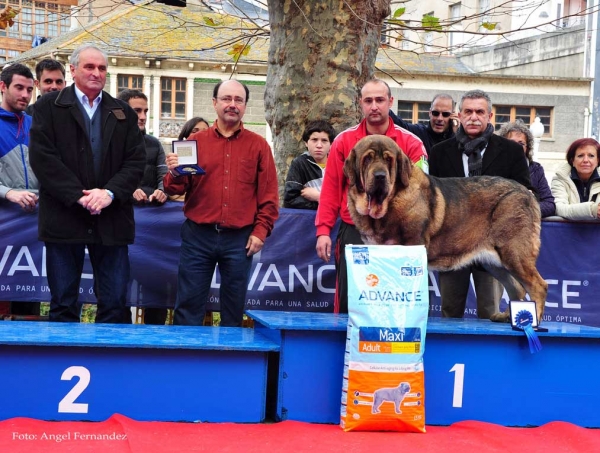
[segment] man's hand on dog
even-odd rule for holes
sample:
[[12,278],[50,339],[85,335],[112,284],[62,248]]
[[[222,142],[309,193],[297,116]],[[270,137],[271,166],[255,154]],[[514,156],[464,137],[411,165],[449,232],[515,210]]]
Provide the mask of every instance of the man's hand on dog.
[[326,235],[320,235],[317,240],[316,249],[318,257],[326,263],[330,262],[331,251],[331,247],[332,243],[330,237]]

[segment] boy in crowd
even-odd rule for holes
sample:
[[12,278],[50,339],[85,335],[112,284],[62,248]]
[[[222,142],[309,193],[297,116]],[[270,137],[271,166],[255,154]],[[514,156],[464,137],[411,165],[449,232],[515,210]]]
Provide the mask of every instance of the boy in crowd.
[[308,209],[317,210],[325,168],[331,144],[335,136],[335,132],[328,122],[321,120],[309,122],[303,133],[302,140],[308,150],[294,159],[289,168],[285,184],[284,203],[284,208]]

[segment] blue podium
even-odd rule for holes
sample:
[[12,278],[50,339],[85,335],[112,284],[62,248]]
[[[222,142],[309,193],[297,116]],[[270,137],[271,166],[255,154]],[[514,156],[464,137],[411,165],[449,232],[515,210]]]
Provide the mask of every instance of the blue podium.
[[238,328],[52,323],[51,322],[0,322],[0,360],[4,387],[11,390],[4,392],[0,406],[0,419],[15,417],[29,417],[47,420],[79,420],[102,421],[117,412],[137,420],[233,422],[260,422],[265,419],[266,407],[268,353],[279,351],[277,345],[251,329]]
[[278,421],[290,419],[294,420],[319,423],[339,423],[340,403],[347,321],[347,315],[339,315],[323,313],[305,313],[254,311],[247,311],[248,315],[255,320],[255,330],[280,346],[279,362],[270,361],[271,388],[270,400],[267,404],[272,413],[268,415]]
[[[464,420],[478,420],[510,426],[540,425],[548,422],[560,420],[586,427],[600,427],[600,388],[597,384],[600,380],[600,329],[559,323],[543,323],[549,332],[539,334],[543,348],[538,354],[531,354],[524,333],[511,330],[510,325],[481,320],[429,318],[424,355],[426,422],[431,425],[445,425]],[[277,392],[276,418],[321,423],[339,423],[339,416],[347,317],[343,315],[257,311],[249,311],[248,315],[255,320],[255,329],[280,344],[279,376]]]

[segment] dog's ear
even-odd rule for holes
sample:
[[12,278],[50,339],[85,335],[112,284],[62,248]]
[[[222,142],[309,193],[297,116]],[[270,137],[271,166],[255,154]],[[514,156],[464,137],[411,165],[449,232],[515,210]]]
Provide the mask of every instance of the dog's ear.
[[359,192],[363,192],[364,190],[362,186],[361,179],[359,174],[359,170],[360,164],[357,160],[357,154],[355,150],[357,148],[353,148],[348,156],[345,161],[343,170],[345,174],[349,181],[349,187],[355,186]]
[[398,152],[396,158],[396,168],[397,172],[396,177],[396,189],[399,190],[408,187],[410,178],[413,170],[413,164],[403,151],[398,147],[397,150]]

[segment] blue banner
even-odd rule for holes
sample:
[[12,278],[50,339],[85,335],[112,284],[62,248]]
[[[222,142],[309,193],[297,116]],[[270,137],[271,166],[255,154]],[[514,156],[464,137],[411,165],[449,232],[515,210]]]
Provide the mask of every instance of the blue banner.
[[[262,251],[254,257],[248,291],[247,308],[266,310],[332,312],[335,286],[335,271],[333,263],[325,264],[316,256],[315,243],[314,211],[281,209],[280,216]],[[549,284],[544,320],[581,324],[600,327],[600,254],[595,252],[600,246],[599,225],[590,223],[542,222],[542,246],[537,268]],[[132,278],[128,303],[133,306],[173,306],[175,301],[180,235],[179,231],[184,219],[181,202],[169,202],[162,206],[137,207],[135,211],[136,227],[136,243],[129,248]],[[50,301],[50,295],[46,279],[44,244],[37,241],[37,213],[25,213],[17,205],[2,201],[0,207],[0,301]],[[91,264],[86,259],[80,287],[81,301],[94,303]],[[438,281],[434,272],[429,272],[430,296],[430,316],[441,316],[441,309]],[[217,271],[213,278],[208,304],[209,309],[217,310],[220,281]],[[465,318],[476,318],[475,298],[471,287]],[[505,308],[508,300],[506,293],[500,308]]]

